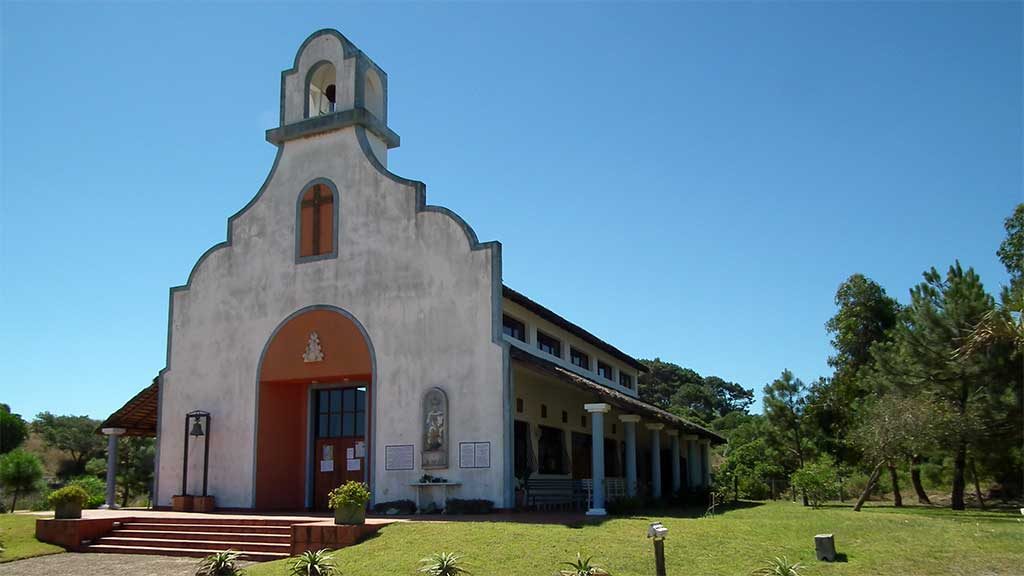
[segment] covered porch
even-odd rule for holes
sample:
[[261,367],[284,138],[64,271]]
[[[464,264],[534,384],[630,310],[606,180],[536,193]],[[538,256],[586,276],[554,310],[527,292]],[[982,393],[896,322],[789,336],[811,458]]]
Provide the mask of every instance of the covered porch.
[[513,346],[510,351],[513,401],[513,452],[518,504],[541,508],[553,506],[585,507],[589,516],[606,515],[606,503],[617,499],[642,497],[656,500],[701,493],[710,486],[710,447],[726,440],[713,432],[525,350]]

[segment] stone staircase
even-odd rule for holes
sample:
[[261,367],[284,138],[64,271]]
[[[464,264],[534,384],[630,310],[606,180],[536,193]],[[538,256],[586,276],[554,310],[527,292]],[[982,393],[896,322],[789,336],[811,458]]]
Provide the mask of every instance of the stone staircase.
[[211,517],[187,518],[126,518],[114,524],[113,530],[83,547],[84,552],[135,554],[148,554],[169,556],[202,557],[229,549],[241,553],[241,559],[260,562],[285,558],[291,554],[291,526],[295,521],[280,519],[219,518]]

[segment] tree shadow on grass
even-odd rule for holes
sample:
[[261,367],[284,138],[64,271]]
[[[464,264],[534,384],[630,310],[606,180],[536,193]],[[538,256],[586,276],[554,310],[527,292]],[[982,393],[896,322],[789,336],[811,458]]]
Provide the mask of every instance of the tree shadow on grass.
[[[862,508],[860,513],[869,514],[903,514],[935,518],[943,518],[952,520],[971,521],[1017,522],[1021,517],[1019,510],[1009,509],[989,509],[983,510],[975,508],[961,511],[956,511],[947,507],[923,505],[907,505],[900,507],[889,505],[869,505]],[[823,509],[839,510],[843,509],[852,510],[852,505],[839,503],[829,503],[819,506]]]

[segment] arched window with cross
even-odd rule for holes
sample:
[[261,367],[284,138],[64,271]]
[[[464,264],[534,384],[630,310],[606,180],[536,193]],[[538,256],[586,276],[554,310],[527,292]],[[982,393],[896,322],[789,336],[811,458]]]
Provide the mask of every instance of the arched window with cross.
[[298,220],[298,258],[302,258],[331,256],[335,253],[334,245],[336,216],[335,196],[333,188],[324,181],[320,180],[307,185],[300,198]]

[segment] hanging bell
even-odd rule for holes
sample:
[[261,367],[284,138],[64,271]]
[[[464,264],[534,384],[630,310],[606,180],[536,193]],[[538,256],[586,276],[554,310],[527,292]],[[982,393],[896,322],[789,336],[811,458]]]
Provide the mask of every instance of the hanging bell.
[[193,425],[189,435],[195,437],[200,437],[204,436],[204,431],[202,425],[198,416],[196,416],[193,421]]

